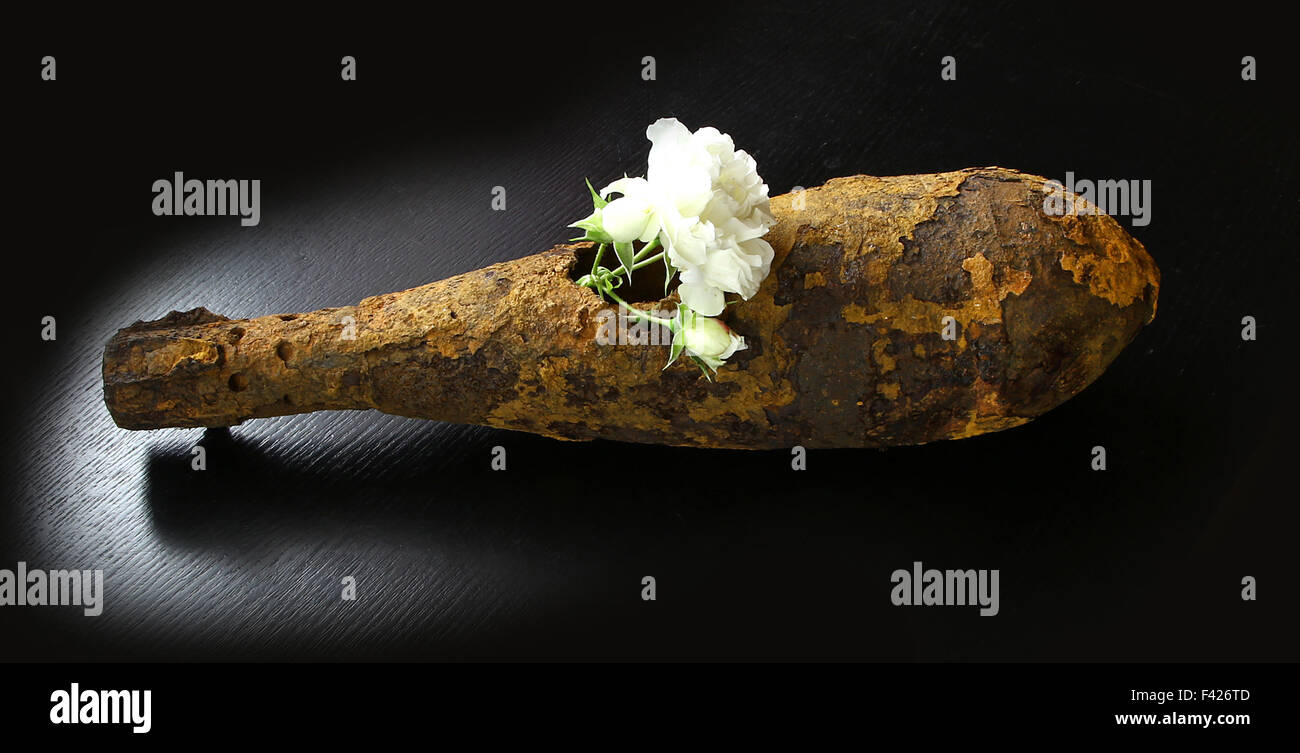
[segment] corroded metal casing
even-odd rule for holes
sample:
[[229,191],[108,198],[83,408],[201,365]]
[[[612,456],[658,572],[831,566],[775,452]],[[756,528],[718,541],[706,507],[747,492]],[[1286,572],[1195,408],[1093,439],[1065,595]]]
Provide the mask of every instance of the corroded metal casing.
[[[197,310],[123,328],[107,345],[104,366],[105,400],[119,427],[230,426],[246,419],[327,409],[378,409],[387,413],[528,431],[562,439],[605,439],[703,447],[884,447],[966,437],[1019,425],[1066,401],[1096,379],[1155,313],[1160,273],[1142,245],[1106,214],[1047,214],[1045,179],[995,167],[928,175],[844,178],[771,200],[777,223],[767,237],[775,251],[772,272],[754,298],[729,308],[725,317],[748,342],[709,382],[688,362],[663,370],[668,345],[601,345],[596,336],[608,306],[591,290],[573,284],[591,244],[562,245],[545,252],[343,308],[236,320]],[[645,305],[673,307],[671,298]]]

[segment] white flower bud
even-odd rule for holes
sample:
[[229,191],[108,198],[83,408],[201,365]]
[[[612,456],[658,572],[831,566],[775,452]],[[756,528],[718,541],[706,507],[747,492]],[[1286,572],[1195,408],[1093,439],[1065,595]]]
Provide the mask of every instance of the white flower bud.
[[687,354],[698,357],[715,370],[736,352],[747,348],[742,336],[737,335],[725,324],[718,319],[692,314],[685,316],[679,331],[674,335],[674,339],[681,338],[683,348]]

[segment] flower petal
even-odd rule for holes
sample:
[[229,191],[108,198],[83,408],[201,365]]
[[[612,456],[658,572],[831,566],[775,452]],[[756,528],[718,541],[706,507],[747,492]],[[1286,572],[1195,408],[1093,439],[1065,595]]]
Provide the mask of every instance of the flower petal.
[[691,139],[691,134],[688,128],[675,118],[661,118],[646,128],[646,138],[651,141],[654,147],[665,146],[678,146],[686,143]]
[[617,243],[626,243],[638,239],[647,232],[647,227],[653,219],[653,209],[649,203],[638,197],[624,196],[610,202],[602,211],[602,220],[605,232]]
[[600,196],[605,199],[612,193],[620,193],[626,196],[648,197],[650,193],[650,186],[644,177],[625,177],[612,182],[601,190]]
[[726,305],[723,291],[713,286],[682,282],[678,289],[683,304],[704,316],[716,316],[720,314]]

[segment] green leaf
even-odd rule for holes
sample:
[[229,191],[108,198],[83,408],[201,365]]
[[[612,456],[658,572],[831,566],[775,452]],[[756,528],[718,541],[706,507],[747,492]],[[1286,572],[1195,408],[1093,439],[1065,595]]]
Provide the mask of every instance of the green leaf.
[[665,268],[664,297],[668,295],[669,286],[672,279],[677,270],[675,268],[669,259],[669,254],[665,251],[662,258]]
[[587,187],[588,187],[593,200],[593,204],[596,209],[603,209],[609,202],[600,196],[598,192],[596,192],[589,179],[585,179]]
[[610,243],[612,240],[603,229],[603,221],[598,210],[591,215],[577,222],[573,223],[568,226],[584,230],[585,234],[583,237],[572,239],[574,241],[593,241],[599,243]]
[[610,238],[602,232],[596,232],[588,231],[585,235],[577,238],[569,239],[569,242],[589,241],[599,243],[607,243],[612,242]]
[[633,245],[631,242],[623,243],[614,242],[614,247],[616,255],[621,263],[629,281],[631,277],[634,257]]
[[690,359],[696,363],[705,377],[711,382],[713,381],[712,375],[710,372],[710,367],[701,359],[695,356],[691,356]]
[[670,358],[667,363],[663,368],[665,370],[674,363],[680,356],[684,348],[685,340],[684,336],[680,336],[682,329],[682,316],[684,307],[680,306],[677,309],[671,324],[670,329],[674,336],[670,349]]
[[670,350],[670,358],[668,362],[664,367],[665,369],[672,365],[680,356],[684,347],[684,338],[679,335],[675,335],[672,342]]

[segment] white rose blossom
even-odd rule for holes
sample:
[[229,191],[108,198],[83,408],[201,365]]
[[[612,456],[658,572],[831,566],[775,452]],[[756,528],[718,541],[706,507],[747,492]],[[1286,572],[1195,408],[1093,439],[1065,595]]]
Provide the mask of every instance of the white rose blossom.
[[679,293],[683,304],[702,315],[717,316],[725,306],[724,294],[729,291],[749,300],[769,272],[774,250],[762,237],[775,221],[769,208],[768,189],[757,173],[755,160],[742,150],[735,150],[732,138],[709,126],[692,133],[675,118],[659,119],[645,131],[652,144],[647,178],[622,178],[611,183],[599,193],[603,199],[614,193],[622,194],[603,208],[600,218],[605,232],[617,243],[658,239],[681,278]]
[[[709,377],[731,356],[747,347],[744,339],[715,317],[725,309],[725,293],[735,293],[747,300],[755,294],[770,271],[774,251],[763,238],[774,223],[767,188],[758,174],[754,159],[742,150],[736,150],[732,138],[709,126],[693,133],[675,119],[660,119],[645,130],[651,146],[646,177],[622,177],[597,192],[587,183],[593,197],[593,214],[571,225],[584,231],[581,240],[599,243],[590,273],[576,281],[617,302],[629,317],[670,328],[674,334],[667,369],[684,353]],[[669,267],[665,290],[674,273],[680,274],[679,294],[681,302],[674,317],[666,320],[627,303],[616,291],[633,271],[661,260]],[[619,267],[601,267],[602,256],[612,242]],[[632,244],[637,241],[644,245],[639,251]]]

